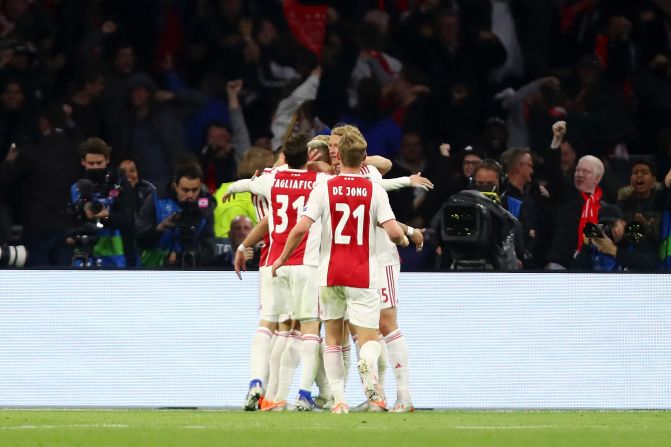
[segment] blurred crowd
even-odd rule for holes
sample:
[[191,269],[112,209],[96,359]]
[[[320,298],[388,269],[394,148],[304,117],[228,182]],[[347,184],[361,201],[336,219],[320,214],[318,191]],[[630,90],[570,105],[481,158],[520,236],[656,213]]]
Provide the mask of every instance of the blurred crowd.
[[[425,251],[403,253],[404,270],[450,269],[453,260],[444,233],[443,205],[451,195],[468,188],[495,193],[502,205],[522,224],[516,261],[524,269],[638,270],[649,271],[671,267],[669,196],[671,160],[671,0],[344,0],[291,2],[293,8],[308,8],[303,28],[325,26],[324,36],[309,51],[287,20],[287,5],[278,0],[0,0],[0,244],[26,244],[31,266],[71,265],[73,249],[81,248],[82,234],[73,234],[73,218],[95,217],[95,224],[120,231],[101,236],[110,246],[96,255],[124,256],[119,266],[189,264],[186,259],[172,256],[164,235],[176,226],[174,212],[188,196],[209,217],[192,222],[199,236],[207,225],[207,265],[231,268],[231,254],[258,220],[254,202],[243,194],[223,205],[220,200],[230,183],[273,165],[276,151],[292,133],[323,134],[340,121],[358,126],[368,142],[368,152],[394,162],[388,178],[420,173],[434,182],[434,190],[406,189],[389,195],[398,220],[426,231]],[[66,205],[77,201],[99,169],[123,173],[106,178],[105,196],[118,210],[105,214]],[[606,238],[585,231],[587,224],[602,224]]]

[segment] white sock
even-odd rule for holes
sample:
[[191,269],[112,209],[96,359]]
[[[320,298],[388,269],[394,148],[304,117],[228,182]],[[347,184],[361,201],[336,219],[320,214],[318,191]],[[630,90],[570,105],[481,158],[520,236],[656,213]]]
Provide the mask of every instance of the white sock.
[[380,347],[380,354],[377,361],[378,365],[377,369],[378,375],[378,383],[381,389],[384,390],[385,384],[385,376],[387,365],[388,353],[386,343],[384,338],[381,334],[378,338],[378,340]]
[[289,331],[277,331],[276,333],[277,337],[269,358],[269,372],[268,385],[266,390],[265,399],[273,403],[276,394],[279,380],[281,358],[287,342],[289,334]]
[[375,340],[365,342],[361,347],[360,352],[360,360],[366,361],[369,365],[371,372],[377,377],[377,362],[380,355],[380,343]]
[[268,373],[269,353],[269,348],[273,334],[270,329],[263,327],[258,327],[252,339],[251,353],[250,357],[251,371],[251,380],[260,380],[262,384],[262,387],[265,387]]
[[408,348],[406,340],[400,330],[396,329],[387,335],[385,339],[390,360],[393,366],[397,385],[397,400],[411,400],[408,360]]
[[267,365],[265,377],[261,380],[263,380],[263,394],[265,399],[265,393],[268,385],[270,368],[270,356],[276,342],[278,338],[278,331],[274,329],[271,339],[269,343],[266,361]]
[[343,364],[344,370],[344,374],[343,379],[345,389],[346,388],[349,377],[350,366],[351,360],[351,343],[341,347],[342,351]]
[[319,395],[323,397],[329,401],[332,396],[330,385],[329,385],[324,366],[324,351],[326,347],[325,343],[323,338],[320,338],[320,348],[318,352],[319,356],[318,361],[318,366],[315,381],[319,390]]
[[344,366],[342,352],[342,348],[339,346],[326,346],[324,354],[324,363],[325,369],[333,395],[335,404],[346,403],[344,385]]
[[315,381],[319,361],[320,339],[319,335],[310,334],[306,334],[302,336],[301,353],[300,357],[302,365],[300,380],[300,389],[307,391],[311,391],[313,382]]
[[300,360],[301,354],[301,350],[302,336],[301,332],[295,330],[290,332],[280,363],[279,377],[277,391],[275,395],[274,402],[281,402],[287,400],[289,389],[293,380],[294,374]]

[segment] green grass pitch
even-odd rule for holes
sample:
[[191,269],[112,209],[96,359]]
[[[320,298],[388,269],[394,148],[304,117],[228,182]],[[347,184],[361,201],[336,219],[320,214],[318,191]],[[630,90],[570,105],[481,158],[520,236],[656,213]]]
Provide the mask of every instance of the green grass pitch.
[[139,410],[0,410],[0,445],[9,447],[34,446],[117,446],[121,447],[150,446],[290,446],[320,447],[461,446],[467,447],[548,446],[650,446],[658,447],[671,445],[671,412],[555,412],[551,411],[525,412],[418,411],[412,414],[389,414],[353,413],[346,415],[333,415],[326,413],[246,413],[241,411]]

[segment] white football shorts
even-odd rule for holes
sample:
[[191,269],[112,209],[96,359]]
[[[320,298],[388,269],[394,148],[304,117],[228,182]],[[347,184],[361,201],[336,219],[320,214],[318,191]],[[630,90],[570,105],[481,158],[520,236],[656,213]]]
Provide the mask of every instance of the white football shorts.
[[283,304],[290,314],[292,319],[299,320],[319,319],[319,300],[318,302],[319,289],[316,266],[302,265],[291,265],[284,266],[277,270],[277,277],[274,278],[273,291],[275,301]]
[[396,290],[397,292],[397,285],[400,272],[400,264],[390,265],[379,268],[379,274],[378,278],[379,290],[381,305],[381,309],[395,308],[398,304]]
[[350,323],[361,327],[375,329],[379,329],[380,307],[380,297],[377,289],[373,288],[358,288],[343,286],[334,286],[330,287],[321,287],[319,299],[320,309],[320,316],[322,320],[331,320],[345,317],[346,310],[348,314]]

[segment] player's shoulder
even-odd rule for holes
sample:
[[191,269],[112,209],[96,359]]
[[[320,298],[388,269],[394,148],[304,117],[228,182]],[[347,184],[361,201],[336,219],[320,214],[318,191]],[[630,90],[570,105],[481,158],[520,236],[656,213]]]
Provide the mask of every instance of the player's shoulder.
[[371,165],[367,165],[363,164],[365,165],[361,165],[361,174],[368,177],[372,179],[381,178],[382,178],[382,174],[380,172],[375,166]]

